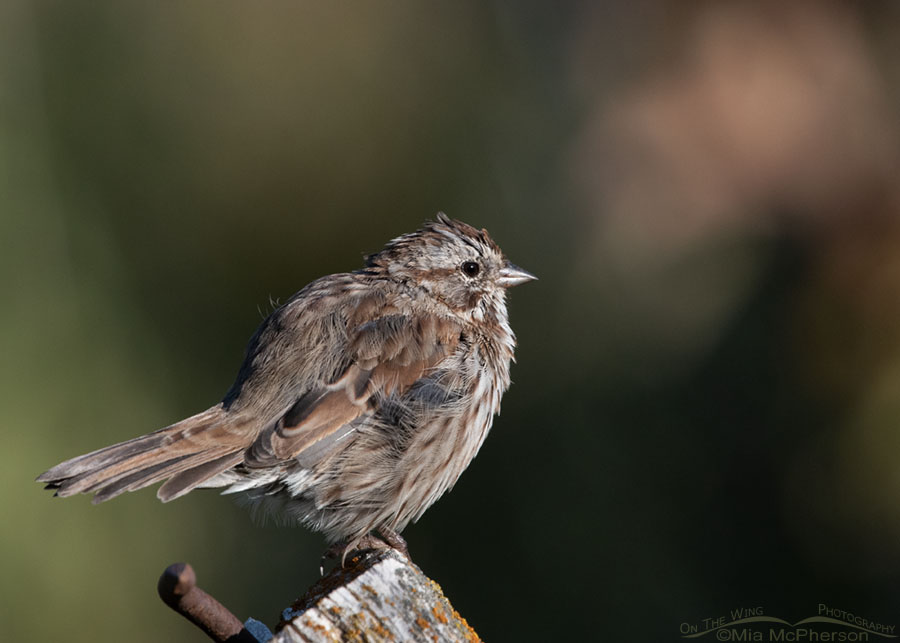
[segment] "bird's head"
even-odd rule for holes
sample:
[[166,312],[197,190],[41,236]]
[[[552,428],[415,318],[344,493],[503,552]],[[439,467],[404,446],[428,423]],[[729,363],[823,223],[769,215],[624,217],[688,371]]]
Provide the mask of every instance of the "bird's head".
[[439,213],[434,221],[427,222],[415,232],[398,237],[389,242],[382,251],[366,258],[367,267],[387,276],[423,290],[455,314],[478,321],[505,311],[505,293],[507,288],[536,279],[534,275],[510,262],[485,230],[478,230],[467,224]]

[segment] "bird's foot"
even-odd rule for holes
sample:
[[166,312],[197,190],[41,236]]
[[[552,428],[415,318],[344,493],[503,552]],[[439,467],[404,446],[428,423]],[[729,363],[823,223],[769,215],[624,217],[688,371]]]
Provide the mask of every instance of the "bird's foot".
[[383,542],[398,551],[411,561],[407,543],[403,537],[394,530],[387,528],[378,529],[378,532]]
[[377,530],[379,535],[368,534],[354,541],[341,541],[332,545],[323,553],[320,563],[320,574],[324,576],[324,568],[326,560],[341,558],[341,567],[346,567],[346,557],[353,552],[360,552],[391,548],[396,550],[411,560],[406,541],[396,531],[386,528]]

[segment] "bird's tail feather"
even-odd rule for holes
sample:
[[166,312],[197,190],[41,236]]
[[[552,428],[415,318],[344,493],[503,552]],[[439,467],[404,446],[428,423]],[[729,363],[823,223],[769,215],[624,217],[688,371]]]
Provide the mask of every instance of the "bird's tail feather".
[[231,422],[226,422],[224,409],[219,405],[175,424],[143,436],[71,459],[52,468],[36,479],[61,497],[84,493],[94,493],[93,503],[100,503],[127,491],[133,491],[167,479],[156,495],[164,502],[178,497],[243,460],[244,443],[241,439],[243,432]]

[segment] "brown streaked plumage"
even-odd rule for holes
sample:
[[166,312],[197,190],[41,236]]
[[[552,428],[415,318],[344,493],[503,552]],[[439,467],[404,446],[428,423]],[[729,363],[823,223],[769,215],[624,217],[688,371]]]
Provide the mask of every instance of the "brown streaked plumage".
[[233,386],[218,405],[159,431],[68,460],[38,477],[61,497],[92,492],[95,503],[165,480],[156,495],[166,502],[199,487],[225,487],[224,493],[245,492],[253,502],[323,532],[330,543],[343,542],[350,549],[375,530],[390,544],[402,543],[397,534],[452,486],[479,450],[507,388],[515,340],[507,319],[505,289],[536,278],[509,262],[487,232],[441,215],[417,231],[392,240],[359,271],[322,277],[301,290],[262,323],[248,345],[246,356]]

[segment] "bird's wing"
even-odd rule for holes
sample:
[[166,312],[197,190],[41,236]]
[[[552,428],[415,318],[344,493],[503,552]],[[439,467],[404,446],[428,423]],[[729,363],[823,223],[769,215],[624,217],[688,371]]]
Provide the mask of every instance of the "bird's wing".
[[245,454],[244,465],[251,467],[263,467],[295,458],[305,461],[304,453],[318,452],[317,446],[324,442],[331,442],[352,430],[354,421],[374,412],[380,400],[391,395],[401,395],[432,368],[456,350],[461,330],[455,322],[430,316],[411,316],[400,314],[388,314],[358,325],[351,329],[347,346],[350,364],[334,381],[300,395],[281,417],[262,430]]

